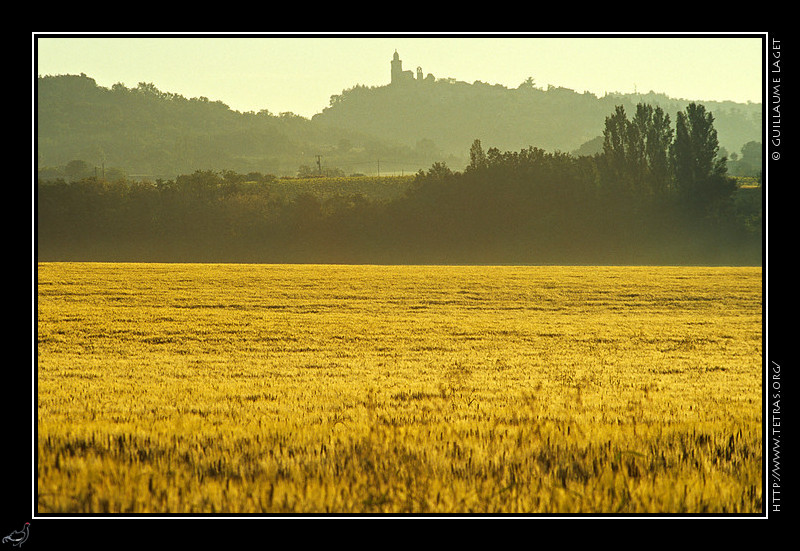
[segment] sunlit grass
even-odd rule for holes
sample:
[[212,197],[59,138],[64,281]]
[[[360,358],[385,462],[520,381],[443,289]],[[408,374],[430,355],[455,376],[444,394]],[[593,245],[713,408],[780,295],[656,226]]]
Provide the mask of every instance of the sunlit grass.
[[762,430],[761,417],[762,295],[761,268],[449,267],[259,265],[99,264],[53,263],[38,266],[37,451],[37,513],[543,513],[755,513],[762,509]]

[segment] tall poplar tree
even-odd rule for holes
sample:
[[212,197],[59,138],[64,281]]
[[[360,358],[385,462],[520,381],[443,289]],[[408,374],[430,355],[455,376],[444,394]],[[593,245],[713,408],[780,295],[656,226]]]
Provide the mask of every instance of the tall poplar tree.
[[614,114],[606,117],[603,135],[603,183],[606,190],[618,194],[626,194],[631,191],[634,185],[629,162],[630,148],[630,122],[623,106],[619,105],[615,109]]
[[651,191],[658,196],[665,194],[669,187],[671,177],[669,159],[669,152],[674,133],[670,125],[670,117],[658,106],[648,111],[648,122],[645,132],[645,150],[648,166],[648,175]]
[[669,118],[660,107],[639,103],[632,119],[628,120],[623,107],[617,106],[613,115],[606,118],[604,133],[604,172],[607,186],[617,191],[623,191],[639,197],[663,194],[668,188],[670,179],[669,150],[673,135]]
[[685,110],[677,113],[675,137],[671,150],[671,157],[677,190],[689,208],[696,214],[707,214],[711,209],[723,206],[730,198],[735,188],[734,180],[727,177],[726,158],[718,156],[719,148],[717,133],[714,127],[714,117],[700,104],[690,103]]

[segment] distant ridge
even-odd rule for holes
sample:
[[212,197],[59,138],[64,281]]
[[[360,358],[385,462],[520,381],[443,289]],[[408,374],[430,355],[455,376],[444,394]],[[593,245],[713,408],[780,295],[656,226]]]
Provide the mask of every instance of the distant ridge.
[[[115,167],[126,174],[165,179],[196,170],[230,170],[242,173],[257,172],[294,176],[303,165],[324,167],[346,173],[403,172],[409,174],[441,161],[460,170],[467,161],[469,145],[478,138],[488,147],[515,151],[530,146],[565,152],[588,152],[584,145],[601,135],[605,118],[620,104],[631,113],[638,102],[658,104],[672,117],[690,101],[678,100],[659,94],[610,94],[600,97],[559,87],[537,88],[530,80],[516,88],[425,77],[423,86],[355,86],[331,97],[330,105],[310,120],[290,113],[273,114],[268,111],[242,113],[202,97],[189,99],[157,89],[153,84],[141,83],[134,89],[117,84],[110,88],[99,87],[91,77],[84,75],[41,76],[37,80],[37,164],[41,175],[57,174],[57,168],[77,159],[98,167]],[[713,113],[721,147],[737,153],[746,142],[761,140],[761,105],[729,102],[701,102]]]

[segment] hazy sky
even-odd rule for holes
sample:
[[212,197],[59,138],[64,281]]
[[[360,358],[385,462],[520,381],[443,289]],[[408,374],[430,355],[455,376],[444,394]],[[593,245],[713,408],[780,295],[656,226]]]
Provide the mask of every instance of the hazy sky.
[[438,78],[452,78],[471,83],[477,80],[514,88],[531,76],[537,87],[560,86],[580,92],[588,91],[601,96],[607,92],[660,92],[676,98],[762,102],[762,37],[729,38],[722,35],[707,37],[578,37],[426,36],[422,37],[361,35],[324,37],[207,35],[203,37],[175,36],[132,37],[71,35],[66,37],[33,36],[33,60],[37,75],[85,74],[106,88],[120,82],[131,89],[141,82],[152,83],[161,91],[180,94],[188,98],[204,96],[213,101],[220,100],[237,111],[258,111],[266,109],[275,114],[287,111],[309,117],[327,107],[331,96],[356,85],[379,86],[390,83],[390,61],[396,49],[406,70],[422,69]]

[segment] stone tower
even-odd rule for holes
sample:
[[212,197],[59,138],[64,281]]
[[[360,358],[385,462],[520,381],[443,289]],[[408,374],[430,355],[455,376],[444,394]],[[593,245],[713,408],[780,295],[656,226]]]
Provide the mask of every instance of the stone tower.
[[391,83],[397,83],[401,81],[402,77],[402,62],[399,57],[397,51],[395,51],[391,63]]
[[403,71],[402,67],[402,63],[396,50],[391,63],[391,83],[394,84],[408,83],[414,81],[414,76],[413,72],[409,70]]

